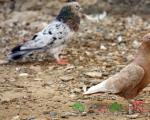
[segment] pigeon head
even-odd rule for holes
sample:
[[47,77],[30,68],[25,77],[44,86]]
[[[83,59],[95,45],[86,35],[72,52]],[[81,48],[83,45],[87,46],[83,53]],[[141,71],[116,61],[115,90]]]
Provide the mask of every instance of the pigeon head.
[[146,42],[150,43],[150,33],[146,34],[143,38],[143,41]]
[[70,28],[76,31],[77,30],[80,23],[80,20],[83,14],[82,13],[82,9],[79,3],[77,2],[68,2],[61,10],[59,14],[56,19],[65,23],[69,25]]
[[144,53],[148,53],[149,55],[150,51],[150,33],[146,34],[143,38],[143,41],[140,47],[140,50],[144,51]]

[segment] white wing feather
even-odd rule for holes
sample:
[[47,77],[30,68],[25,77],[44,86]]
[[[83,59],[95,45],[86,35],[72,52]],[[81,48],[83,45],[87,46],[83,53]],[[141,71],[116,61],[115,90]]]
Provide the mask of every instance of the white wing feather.
[[65,24],[59,21],[54,21],[52,22],[40,32],[35,35],[32,40],[31,40],[27,42],[22,45],[21,50],[25,50],[32,49],[30,50],[42,49],[47,47],[51,47],[50,48],[61,46],[60,45],[65,43],[69,37],[71,32],[70,28]]

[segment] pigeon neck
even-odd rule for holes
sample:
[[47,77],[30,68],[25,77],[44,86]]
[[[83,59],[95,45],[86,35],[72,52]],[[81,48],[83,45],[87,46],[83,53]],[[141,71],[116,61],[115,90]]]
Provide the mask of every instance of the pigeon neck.
[[[135,61],[135,62],[142,66],[144,66],[142,65],[146,63],[142,63],[146,61],[144,60],[149,61],[150,61],[150,44],[143,42],[139,49],[138,53],[137,51],[137,55]],[[150,62],[148,62],[149,63],[150,65]]]
[[70,10],[66,10],[62,9],[60,12],[60,13],[56,18],[57,20],[62,22],[68,25],[70,29],[74,31],[78,31],[80,22],[80,17],[74,13]]
[[147,54],[147,55],[150,54],[150,43],[148,42],[143,42],[140,48],[140,52],[141,51]]

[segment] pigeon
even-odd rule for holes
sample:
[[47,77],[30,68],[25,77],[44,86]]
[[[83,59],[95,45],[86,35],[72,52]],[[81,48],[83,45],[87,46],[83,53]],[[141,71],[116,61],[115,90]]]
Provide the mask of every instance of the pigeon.
[[118,73],[107,79],[103,81],[97,85],[93,86],[87,90],[84,94],[86,95],[91,94],[106,93],[110,93],[118,95],[127,99],[128,100],[132,99],[138,95],[138,93],[142,91],[150,82],[150,33],[143,37],[143,40],[135,57],[133,61],[128,65],[124,68]]
[[8,60],[10,61],[14,61],[19,60],[23,58],[28,55],[32,54],[34,51],[45,50],[49,50],[51,55],[55,58],[58,64],[66,64],[68,63],[67,59],[63,58],[61,55],[62,52],[65,47],[66,47],[67,43],[71,42],[70,38],[79,30],[80,21],[83,13],[80,4],[77,2],[73,1],[65,4],[63,8],[60,11],[56,18],[51,22],[50,22],[48,26],[47,26],[41,31],[35,34],[30,40],[23,43],[14,47],[8,55]]

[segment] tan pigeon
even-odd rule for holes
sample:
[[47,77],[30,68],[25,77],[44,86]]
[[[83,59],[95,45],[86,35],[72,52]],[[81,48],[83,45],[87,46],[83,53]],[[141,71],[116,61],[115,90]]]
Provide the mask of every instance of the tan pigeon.
[[85,95],[92,94],[101,93],[105,92],[112,93],[118,95],[127,99],[131,99],[137,96],[140,91],[147,86],[150,82],[150,33],[143,37],[143,41],[136,55],[134,60],[128,65],[124,68],[118,73],[104,81],[90,88],[84,93]]

